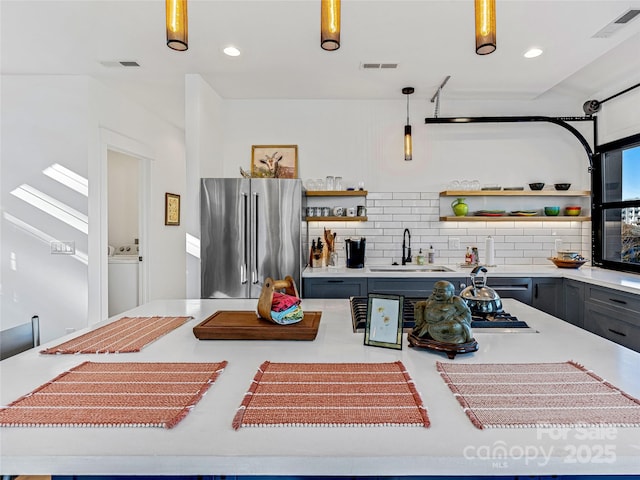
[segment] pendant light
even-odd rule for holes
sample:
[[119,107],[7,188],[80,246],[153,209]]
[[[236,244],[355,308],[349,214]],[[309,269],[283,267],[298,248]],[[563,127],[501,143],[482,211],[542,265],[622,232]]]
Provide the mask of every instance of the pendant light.
[[404,157],[405,161],[412,161],[412,144],[411,127],[409,119],[409,95],[415,92],[413,87],[405,87],[401,90],[403,94],[407,95],[407,120],[406,124],[404,128]]
[[340,46],[340,22],[341,0],[321,0],[321,48],[328,51],[338,50]]
[[166,26],[167,46],[173,50],[184,51],[188,49],[188,29],[187,6],[187,0],[166,0]]
[[490,54],[496,50],[496,15],[495,0],[475,0],[475,24],[476,46],[476,54],[481,55]]

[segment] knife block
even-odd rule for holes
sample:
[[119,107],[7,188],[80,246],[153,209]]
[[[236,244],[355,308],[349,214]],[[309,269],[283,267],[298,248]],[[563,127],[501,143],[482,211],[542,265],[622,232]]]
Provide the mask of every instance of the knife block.
[[284,290],[284,293],[292,296],[299,297],[295,282],[291,276],[286,276],[284,280],[274,280],[269,277],[265,279],[259,299],[257,309],[258,315],[262,318],[277,324],[271,317],[271,309],[274,291],[279,291]]

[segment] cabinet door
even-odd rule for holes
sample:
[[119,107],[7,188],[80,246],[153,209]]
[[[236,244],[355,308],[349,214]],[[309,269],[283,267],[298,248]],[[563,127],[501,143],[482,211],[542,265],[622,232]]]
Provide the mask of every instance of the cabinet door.
[[532,278],[533,289],[532,294],[532,306],[537,309],[557,317],[562,317],[564,304],[563,299],[563,284],[561,278]]
[[347,277],[339,278],[303,278],[303,298],[348,298],[352,296],[363,296],[367,294],[367,278],[351,278]]
[[568,279],[565,279],[563,284],[564,298],[564,314],[561,318],[568,322],[581,328],[584,328],[584,292],[585,288],[584,283]]
[[587,301],[585,304],[585,310],[584,327],[589,331],[614,342],[634,350],[640,352],[640,325],[635,315],[629,313],[623,309],[615,308],[611,308],[595,302]]

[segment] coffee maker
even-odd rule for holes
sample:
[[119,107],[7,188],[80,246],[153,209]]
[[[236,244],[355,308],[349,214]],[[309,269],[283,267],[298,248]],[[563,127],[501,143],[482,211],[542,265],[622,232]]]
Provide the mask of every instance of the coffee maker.
[[363,237],[359,238],[353,238],[345,240],[346,248],[346,268],[364,268],[365,254],[366,239]]

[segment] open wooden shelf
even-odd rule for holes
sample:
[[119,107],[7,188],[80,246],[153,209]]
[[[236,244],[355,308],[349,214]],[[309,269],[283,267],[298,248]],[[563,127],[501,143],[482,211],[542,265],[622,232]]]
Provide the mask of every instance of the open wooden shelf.
[[576,196],[586,197],[590,196],[592,192],[583,190],[577,191],[568,190],[564,191],[558,190],[541,190],[537,191],[527,190],[462,190],[458,191],[444,191],[440,192],[440,196],[455,196],[459,197],[480,196],[546,196],[569,196],[578,197]]
[[347,216],[322,216],[318,217],[314,216],[312,217],[307,217],[305,218],[307,222],[314,221],[335,221],[358,222],[363,222],[368,220],[368,217],[364,216],[355,216],[351,217]]
[[367,196],[368,191],[364,190],[342,190],[338,191],[334,190],[329,190],[311,191],[307,190],[304,194],[308,197],[317,196],[317,197],[342,196]]
[[516,222],[527,221],[549,221],[553,222],[564,221],[575,221],[579,222],[590,221],[592,217],[586,216],[570,216],[566,215],[558,216],[544,216],[540,215],[532,216],[518,216],[505,215],[501,216],[441,216],[440,221],[474,222],[518,221]]

